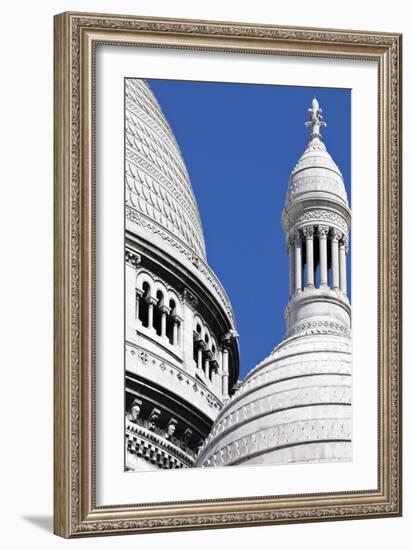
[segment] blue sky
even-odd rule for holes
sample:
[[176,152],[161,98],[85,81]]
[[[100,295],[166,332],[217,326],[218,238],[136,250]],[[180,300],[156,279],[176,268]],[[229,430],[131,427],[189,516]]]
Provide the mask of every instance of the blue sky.
[[[327,148],[342,172],[350,203],[350,169],[351,95],[349,89],[340,89],[160,80],[147,80],[160,104],[181,149],[199,206],[205,237],[208,262],[219,278],[231,300],[240,337],[241,377],[268,355],[281,340],[285,332],[284,311],[288,298],[288,261],[281,218],[290,173],[304,150],[309,138],[310,130],[304,127],[308,109],[314,96],[318,99],[328,126],[321,131]],[[350,261],[347,275],[350,284]]]

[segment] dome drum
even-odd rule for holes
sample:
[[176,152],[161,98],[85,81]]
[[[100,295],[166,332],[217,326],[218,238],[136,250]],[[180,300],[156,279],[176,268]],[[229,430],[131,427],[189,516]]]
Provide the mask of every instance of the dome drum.
[[285,207],[282,213],[282,225],[284,230],[287,235],[292,235],[306,226],[312,226],[327,225],[343,232],[346,237],[349,237],[349,233],[351,224],[351,216],[350,211],[347,206],[341,205],[337,205],[326,200],[317,198],[307,199],[307,198]]
[[292,331],[294,335],[305,330],[310,331],[318,331],[324,328],[330,327],[340,328],[340,332],[348,334],[351,326],[351,308],[347,297],[338,291],[339,295],[334,291],[327,288],[323,289],[307,288],[304,291],[297,295],[290,301],[285,310],[285,319],[287,330],[287,337]]

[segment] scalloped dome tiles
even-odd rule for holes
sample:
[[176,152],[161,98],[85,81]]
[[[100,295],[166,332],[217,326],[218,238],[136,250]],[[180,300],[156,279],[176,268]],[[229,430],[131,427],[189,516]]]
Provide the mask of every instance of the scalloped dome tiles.
[[165,237],[170,241],[177,240],[179,245],[176,250],[182,247],[188,248],[205,261],[206,257],[204,237],[199,213],[185,164],[179,147],[156,99],[147,84],[143,81],[135,79],[126,79],[126,119],[125,138],[126,160],[126,204],[143,217],[141,225],[143,232],[150,228],[150,233],[166,233]]

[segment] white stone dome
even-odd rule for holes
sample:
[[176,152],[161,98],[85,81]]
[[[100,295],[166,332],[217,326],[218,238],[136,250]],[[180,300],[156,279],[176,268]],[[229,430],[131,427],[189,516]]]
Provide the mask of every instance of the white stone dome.
[[208,438],[198,457],[196,465],[206,467],[245,464],[274,464],[318,461],[339,461],[351,459],[352,422],[351,417],[351,344],[350,337],[341,334],[340,327],[326,326],[312,331],[308,329],[305,335],[284,340],[266,359],[247,375],[234,395],[221,411]]
[[169,125],[155,97],[147,84],[139,79],[126,79],[125,131],[126,169],[125,181],[126,189],[126,217],[139,226],[141,233],[146,233],[152,242],[154,236],[169,244],[177,255],[183,254],[187,258],[192,253],[205,261],[206,255],[204,237],[199,212],[183,157]]
[[348,206],[348,201],[342,174],[333,159],[327,151],[324,143],[318,137],[314,137],[309,143],[306,149],[292,171],[290,176],[285,206],[288,208],[298,201],[309,199],[325,199]]

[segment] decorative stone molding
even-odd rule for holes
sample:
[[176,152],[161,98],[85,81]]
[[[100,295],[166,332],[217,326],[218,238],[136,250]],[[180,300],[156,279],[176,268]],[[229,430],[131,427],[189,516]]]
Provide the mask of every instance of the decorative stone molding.
[[127,451],[140,457],[161,468],[173,469],[176,468],[187,468],[194,466],[195,452],[190,453],[176,445],[168,439],[153,432],[138,424],[126,422],[126,443]]
[[285,339],[289,338],[293,336],[307,334],[334,334],[349,337],[350,335],[350,329],[344,325],[340,323],[335,321],[321,320],[313,320],[309,321],[303,322],[292,328],[285,334]]
[[192,309],[196,309],[198,305],[198,299],[186,288],[185,288],[181,296],[182,302],[188,304]]
[[336,179],[329,177],[321,176],[311,177],[306,175],[298,179],[297,178],[289,185],[288,192],[288,202],[292,202],[296,195],[309,191],[311,192],[315,190],[324,191],[331,193],[334,195],[344,195],[345,191],[343,181],[336,175]]
[[[276,425],[245,436],[219,448],[208,457],[201,465],[207,467],[223,466],[241,462],[256,453],[279,449],[286,445],[291,446],[304,443],[312,443],[326,444],[330,441],[350,442],[352,438],[352,420],[343,418],[326,418],[310,420],[299,421]],[[207,447],[207,439],[202,451],[203,453]]]
[[[331,358],[327,360],[314,360],[310,361],[306,360],[303,361],[298,358],[295,363],[282,365],[278,365],[276,371],[276,379],[270,370],[258,370],[256,374],[250,376],[246,379],[233,397],[231,403],[233,403],[244,394],[250,392],[256,387],[260,387],[269,384],[273,384],[278,382],[285,378],[290,379],[301,376],[322,375],[326,375],[351,376],[351,367],[350,360],[345,361],[341,360],[335,360]],[[223,414],[224,408],[221,414]]]
[[126,249],[125,252],[125,262],[136,268],[141,262],[142,256],[139,254]]
[[227,348],[231,346],[233,341],[235,341],[239,336],[238,332],[234,329],[230,329],[225,335],[223,338],[222,343],[223,348]]
[[328,153],[327,156],[323,155],[309,156],[303,156],[296,164],[291,173],[292,176],[301,170],[308,168],[325,168],[334,171],[338,177],[342,177],[341,173],[338,167]]
[[230,321],[234,324],[234,318],[232,308],[229,300],[222,286],[208,265],[200,259],[196,264],[192,262],[193,253],[188,247],[170,233],[165,230],[154,221],[147,218],[142,214],[130,207],[126,207],[126,218],[163,239],[185,256],[198,271],[200,275],[200,279],[211,285],[213,289],[216,293]]
[[133,401],[131,406],[129,410],[127,411],[126,416],[127,420],[131,422],[137,422],[139,417],[142,405],[142,400],[135,398]]
[[[207,438],[206,443],[212,439],[215,444],[216,437],[234,427],[238,426],[240,421],[252,422],[254,418],[261,417],[273,413],[302,406],[331,404],[336,405],[351,405],[351,378],[348,376],[348,384],[344,385],[340,383],[335,385],[331,384],[327,386],[306,386],[275,392],[260,398],[249,401],[245,404],[240,402],[238,408],[232,406],[228,415],[223,414],[214,425],[211,432]],[[330,375],[327,372],[325,376]],[[314,378],[315,381],[319,379]]]
[[340,213],[324,209],[315,209],[313,210],[309,210],[298,214],[289,222],[288,227],[295,227],[300,226],[309,222],[314,225],[323,224],[337,225],[345,234],[348,230],[348,223],[344,217]]
[[177,420],[175,418],[171,418],[168,424],[165,435],[164,437],[167,439],[172,439],[174,435],[176,428],[178,424]]
[[151,412],[148,419],[147,425],[148,429],[154,431],[157,427],[157,423],[161,414],[161,410],[160,409],[155,407]]
[[198,392],[199,390],[200,395],[205,397],[205,399],[210,407],[219,410],[222,408],[222,402],[213,394],[212,394],[204,383],[193,377],[187,372],[175,366],[171,363],[153,354],[148,352],[144,348],[128,346],[127,348],[129,353],[133,358],[137,353],[138,360],[145,366],[149,366],[155,368],[159,368],[165,375],[176,376],[178,381],[192,388],[193,391]]

